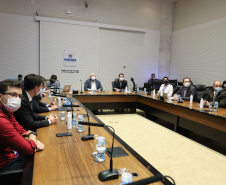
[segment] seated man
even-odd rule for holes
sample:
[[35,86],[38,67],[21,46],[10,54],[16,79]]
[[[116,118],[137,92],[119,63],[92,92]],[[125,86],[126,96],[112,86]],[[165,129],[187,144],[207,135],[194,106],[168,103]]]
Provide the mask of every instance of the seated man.
[[215,101],[218,101],[218,107],[226,108],[226,91],[222,90],[222,86],[220,81],[215,81],[213,85],[213,88],[208,90],[206,94],[205,93],[205,98],[203,102],[204,107],[205,106],[209,106],[209,102],[213,102],[213,106]]
[[[15,169],[23,169],[23,155],[32,155],[36,151],[43,150],[45,145],[36,139],[36,133],[29,130],[25,130],[16,120],[13,115],[13,112],[20,108],[21,104],[22,90],[22,85],[19,81],[5,80],[0,82],[0,171],[2,172]],[[10,178],[12,179],[0,179],[0,184],[11,184],[19,179]]]
[[96,77],[94,73],[91,73],[90,75],[90,79],[86,80],[84,87],[84,90],[87,91],[93,90],[96,91],[103,91],[103,88],[100,81],[96,79]]
[[24,75],[20,74],[18,76],[18,81],[21,82],[22,86],[24,85],[23,76]]
[[164,77],[163,79],[163,83],[160,87],[159,92],[158,90],[158,94],[162,92],[167,94],[167,97],[170,98],[172,96],[173,92],[173,87],[170,83],[169,85],[169,81],[168,77]]
[[152,73],[151,76],[150,80],[148,80],[148,83],[152,84],[154,79],[157,79],[155,77],[155,73]]
[[22,99],[21,106],[14,114],[14,115],[16,119],[19,123],[21,125],[26,129],[35,131],[38,128],[48,126],[57,122],[57,116],[55,115],[51,115],[48,117],[39,115],[35,113],[34,113],[32,105],[32,98],[36,95],[40,94],[40,91],[42,87],[43,81],[43,77],[34,74],[30,74],[25,76],[24,81],[24,88],[22,92]]
[[47,88],[47,89],[56,88],[51,91],[56,92],[57,92],[57,89],[60,88],[60,83],[57,79],[57,76],[53,74],[50,78],[50,80],[48,80],[46,84]]
[[114,91],[119,92],[126,88],[127,86],[127,82],[128,81],[124,80],[124,74],[122,73],[120,73],[118,79],[115,80],[114,85],[113,87]]
[[178,95],[180,95],[183,100],[187,100],[188,101],[190,100],[190,96],[193,95],[193,99],[195,100],[196,96],[196,89],[192,84],[191,79],[187,77],[186,76],[183,80],[183,86],[181,86],[176,94],[174,94],[174,99],[178,99]]
[[43,83],[42,90],[41,90],[39,95],[33,97],[32,100],[32,104],[34,112],[38,114],[38,113],[42,113],[51,111],[55,110],[59,108],[55,103],[55,102],[50,103],[52,104],[47,104],[43,102],[39,101],[43,98],[42,97],[46,96],[44,92],[45,92],[46,88],[46,80],[47,79],[43,78]]

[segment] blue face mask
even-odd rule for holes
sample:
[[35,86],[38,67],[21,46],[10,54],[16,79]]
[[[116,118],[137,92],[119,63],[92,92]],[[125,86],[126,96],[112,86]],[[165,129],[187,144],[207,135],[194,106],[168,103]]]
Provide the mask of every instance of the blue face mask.
[[223,89],[220,87],[215,87],[215,91],[218,93]]

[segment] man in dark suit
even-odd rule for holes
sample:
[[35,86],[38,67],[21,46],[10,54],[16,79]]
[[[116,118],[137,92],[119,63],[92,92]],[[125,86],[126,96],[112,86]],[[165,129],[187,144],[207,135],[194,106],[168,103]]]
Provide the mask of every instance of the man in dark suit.
[[51,104],[47,104],[39,100],[43,99],[41,98],[46,96],[46,94],[44,93],[46,89],[46,80],[47,79],[43,78],[44,81],[42,86],[42,90],[41,90],[39,95],[33,97],[32,100],[33,111],[38,114],[41,113],[47,112],[58,109],[59,107],[54,103],[56,102],[49,103]]
[[53,93],[57,93],[59,91],[60,87],[60,83],[57,79],[57,76],[53,74],[52,76],[51,74],[50,80],[48,80],[46,84],[47,88],[47,89],[56,88],[51,90]]
[[190,100],[190,96],[192,95],[194,100],[195,100],[197,92],[196,91],[196,87],[193,86],[190,78],[186,77],[183,80],[183,86],[181,86],[176,94],[174,94],[174,99],[178,99],[178,95],[180,95],[182,99],[188,101]]
[[14,114],[15,117],[19,124],[23,126],[25,129],[34,131],[38,128],[48,126],[57,122],[57,117],[56,115],[52,115],[48,116],[49,117],[39,115],[35,113],[34,112],[32,108],[32,99],[34,96],[39,94],[42,87],[43,82],[43,78],[41,76],[33,74],[30,74],[25,76],[24,81],[24,88],[22,92],[22,97],[21,106]]
[[122,73],[120,73],[118,78],[119,79],[115,80],[114,85],[113,87],[114,91],[119,92],[126,88],[127,86],[127,82],[128,81],[124,80],[124,74]]
[[209,106],[209,102],[213,102],[213,106],[215,101],[218,101],[218,106],[224,108],[226,108],[226,91],[224,90],[222,90],[222,86],[220,81],[215,81],[213,85],[213,88],[208,90],[204,96],[205,96],[205,98],[203,104],[205,106]]
[[97,91],[101,92],[99,91],[103,91],[103,88],[100,81],[96,79],[96,75],[93,73],[90,74],[90,79],[87,79],[84,86],[84,90],[86,91],[90,91],[92,90]]

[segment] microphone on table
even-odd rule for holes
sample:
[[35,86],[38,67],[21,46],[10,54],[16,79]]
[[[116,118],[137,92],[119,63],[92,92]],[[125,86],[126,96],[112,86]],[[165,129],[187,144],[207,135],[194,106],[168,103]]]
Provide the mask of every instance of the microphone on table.
[[[87,123],[88,126],[89,124],[88,130],[88,134],[81,137],[81,140],[85,141],[89,140],[93,140],[94,139],[94,135],[92,133],[91,135],[90,126],[93,124],[90,125],[89,126],[90,121],[89,123],[89,117],[87,108],[85,106],[88,119],[88,122],[83,122],[86,123]],[[80,124],[80,122],[77,123]],[[84,123],[83,125],[85,125]],[[93,126],[95,126],[94,124]],[[103,125],[104,127],[104,124]]]
[[63,107],[80,107],[80,105],[74,105],[70,104],[72,105],[63,105]]
[[128,183],[128,185],[144,185],[156,182],[161,181],[165,179],[165,178],[166,177],[161,174],[157,174],[157,175],[144,179],[139,180],[134,182]]
[[81,84],[81,89],[80,93],[82,94],[83,93],[82,88],[82,80],[80,78]]
[[98,176],[99,180],[103,181],[114,180],[112,179],[117,179],[119,178],[119,174],[117,169],[113,169],[113,160],[112,160],[114,144],[115,131],[113,127],[106,125],[102,123],[98,123],[86,122],[82,121],[80,122],[79,123],[79,124],[86,125],[102,127],[106,126],[112,129],[113,131],[113,135],[111,151],[110,164],[110,169],[105,170],[99,173]]

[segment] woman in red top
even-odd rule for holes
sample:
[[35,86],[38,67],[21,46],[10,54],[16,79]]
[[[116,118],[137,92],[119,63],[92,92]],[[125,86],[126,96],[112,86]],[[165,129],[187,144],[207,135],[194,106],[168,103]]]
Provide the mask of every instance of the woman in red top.
[[44,144],[36,139],[36,133],[30,131],[26,131],[16,120],[13,115],[13,111],[14,112],[19,109],[21,104],[22,90],[22,86],[20,82],[16,81],[7,80],[0,82],[0,171],[8,170],[9,169],[13,169],[14,167],[23,166],[23,161],[20,155],[33,155],[35,151],[44,150]]

